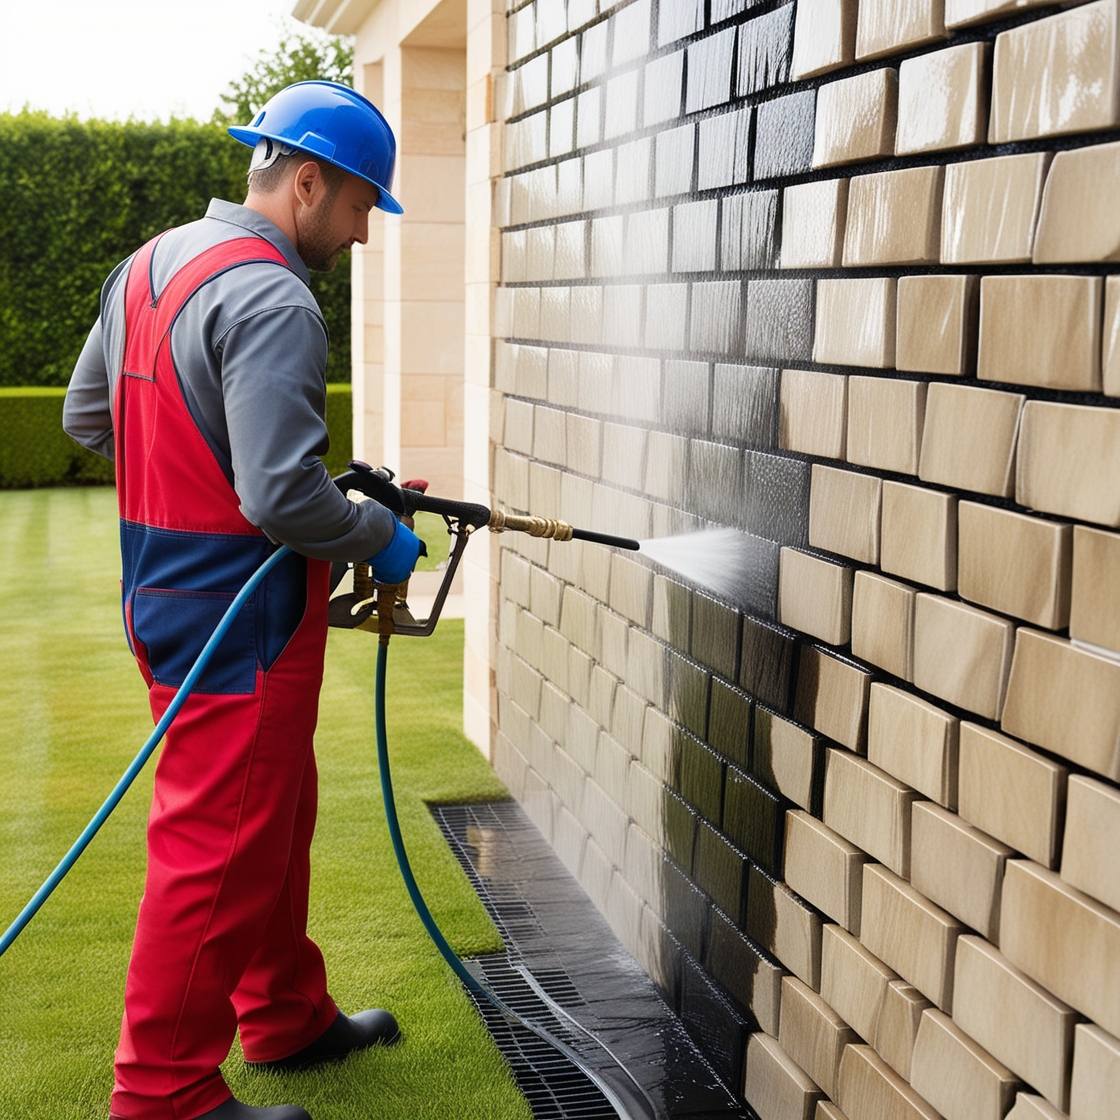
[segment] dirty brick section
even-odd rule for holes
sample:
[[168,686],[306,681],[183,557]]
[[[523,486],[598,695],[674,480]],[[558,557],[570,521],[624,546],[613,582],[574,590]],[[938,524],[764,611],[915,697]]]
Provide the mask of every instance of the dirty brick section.
[[509,70],[495,85],[495,118],[505,121],[497,199],[502,281],[495,298],[493,491],[498,502],[644,538],[729,526],[757,539],[740,600],[727,603],[619,553],[523,540],[502,542],[499,593],[495,766],[720,1069],[765,1120],[906,1117],[985,1120],[1115,1116],[1120,1049],[1120,534],[1120,276],[1120,180],[1117,0],[1059,10],[990,0],[633,1],[536,0],[505,13]]

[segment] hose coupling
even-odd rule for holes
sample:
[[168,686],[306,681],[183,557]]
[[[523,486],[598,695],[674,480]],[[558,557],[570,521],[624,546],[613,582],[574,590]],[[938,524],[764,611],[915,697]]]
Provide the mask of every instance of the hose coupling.
[[559,541],[569,541],[573,539],[574,528],[564,521],[528,515],[524,516],[506,513],[500,510],[492,510],[488,524],[489,531],[497,533],[508,531],[524,532],[534,537],[553,539]]

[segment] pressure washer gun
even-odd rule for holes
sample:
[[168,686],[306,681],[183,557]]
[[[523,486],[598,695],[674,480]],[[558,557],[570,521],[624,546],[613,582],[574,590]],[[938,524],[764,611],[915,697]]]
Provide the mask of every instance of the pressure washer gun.
[[[394,633],[410,636],[428,636],[434,631],[466,545],[475,529],[487,528],[495,533],[514,531],[557,541],[581,540],[631,550],[639,550],[639,541],[576,528],[561,520],[525,515],[515,515],[472,503],[427,495],[426,484],[414,483],[399,486],[394,481],[395,475],[388,467],[375,468],[356,460],[349,462],[350,470],[333,479],[343,494],[356,491],[379,502],[409,526],[416,512],[426,512],[442,516],[452,540],[443,578],[427,618],[418,622],[407,606],[407,585],[381,585],[374,582],[368,563],[337,563],[332,566],[330,613],[331,626],[378,632],[384,642]],[[352,568],[352,591],[345,590],[344,581]]]

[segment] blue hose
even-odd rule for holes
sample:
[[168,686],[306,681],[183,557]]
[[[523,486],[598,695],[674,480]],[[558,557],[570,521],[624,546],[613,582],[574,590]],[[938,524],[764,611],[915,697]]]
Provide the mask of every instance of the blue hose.
[[73,866],[118,804],[161,741],[191,692],[239,611],[267,574],[291,550],[286,546],[281,546],[267,558],[253,574],[231,603],[151,734],[107,798],[55,869],[0,938],[0,957],[5,953]]

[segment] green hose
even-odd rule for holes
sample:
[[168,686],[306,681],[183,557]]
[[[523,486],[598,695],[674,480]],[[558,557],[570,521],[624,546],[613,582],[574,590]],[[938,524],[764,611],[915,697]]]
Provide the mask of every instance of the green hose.
[[401,874],[415,909],[431,939],[447,963],[467,987],[476,993],[492,998],[489,993],[468,970],[449,944],[436,923],[424,899],[416,882],[404,844],[395,803],[388,753],[385,711],[385,690],[388,643],[378,645],[375,684],[375,724],[378,760],[382,793],[390,836]]

